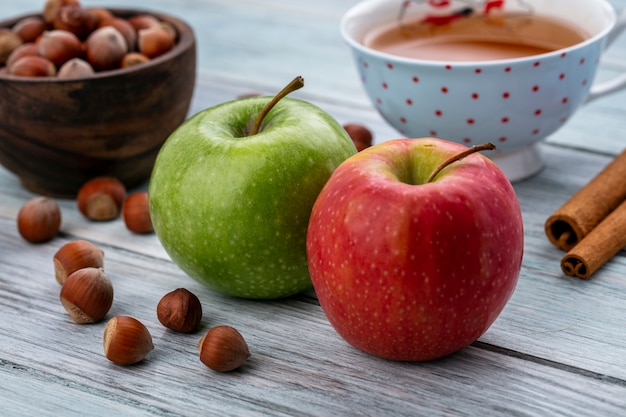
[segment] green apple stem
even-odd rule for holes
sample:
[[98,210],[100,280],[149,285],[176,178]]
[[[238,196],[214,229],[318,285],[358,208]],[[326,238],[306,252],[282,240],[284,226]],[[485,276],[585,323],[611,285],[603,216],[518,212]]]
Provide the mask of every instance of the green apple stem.
[[290,93],[303,87],[304,85],[304,80],[302,76],[297,76],[275,96],[273,98],[270,102],[267,103],[265,107],[261,110],[256,119],[251,132],[251,135],[255,135],[259,132],[262,122],[265,117],[274,106],[284,97]]
[[474,153],[486,150],[492,150],[497,149],[495,145],[489,142],[483,144],[475,145],[451,157],[447,160],[440,164],[430,175],[426,181],[426,183],[431,183],[434,179],[445,167]]

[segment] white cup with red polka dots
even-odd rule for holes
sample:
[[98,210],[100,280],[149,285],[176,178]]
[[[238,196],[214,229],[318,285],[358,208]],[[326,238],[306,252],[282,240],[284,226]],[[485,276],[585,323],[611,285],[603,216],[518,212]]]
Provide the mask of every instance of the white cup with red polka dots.
[[[626,25],[624,15],[618,19],[612,6],[605,0],[463,0],[415,0],[411,1],[367,0],[356,5],[345,14],[341,23],[342,35],[352,50],[363,86],[374,106],[387,122],[406,137],[437,137],[469,145],[492,141],[497,150],[488,154],[501,168],[512,182],[537,174],[544,164],[538,143],[564,125],[582,104],[626,87],[626,76],[600,83],[593,83],[601,54]],[[525,13],[559,19],[582,29],[587,36],[584,40],[571,46],[535,55],[491,60],[471,60],[421,59],[382,52],[364,45],[364,39],[377,28],[409,21],[434,26],[459,23],[468,15],[484,19],[487,25],[505,21],[502,27],[508,29],[506,24],[508,17],[522,17]]]

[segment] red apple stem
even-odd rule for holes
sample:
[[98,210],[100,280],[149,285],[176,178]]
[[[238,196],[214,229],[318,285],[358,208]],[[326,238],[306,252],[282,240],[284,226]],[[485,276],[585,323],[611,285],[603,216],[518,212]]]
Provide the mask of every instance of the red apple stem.
[[303,87],[304,85],[304,79],[300,76],[296,76],[293,80],[274,96],[272,100],[265,105],[258,115],[251,131],[251,135],[256,135],[259,131],[264,118],[269,112],[282,98],[286,96],[290,93]]
[[489,142],[477,145],[475,145],[451,157],[447,160],[440,164],[430,175],[426,181],[426,183],[432,182],[437,175],[445,168],[451,164],[466,157],[470,155],[481,151],[490,150],[495,150],[496,146]]

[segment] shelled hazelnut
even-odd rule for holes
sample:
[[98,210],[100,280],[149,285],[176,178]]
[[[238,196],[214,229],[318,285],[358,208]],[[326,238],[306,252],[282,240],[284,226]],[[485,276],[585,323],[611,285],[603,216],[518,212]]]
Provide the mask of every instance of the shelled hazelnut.
[[60,291],[60,299],[63,306],[75,322],[81,324],[100,322],[106,315],[111,307],[113,301],[114,291],[112,283],[101,268],[95,268],[90,267],[77,270],[67,277]]
[[17,225],[18,231],[23,238],[29,242],[34,243],[39,243],[51,240],[58,232],[62,221],[60,208],[54,200],[44,197],[35,197],[24,204],[18,213],[17,218]]
[[86,182],[78,191],[77,200],[77,205],[80,212],[88,219],[98,221],[105,221],[114,219],[119,216],[126,194],[126,190],[123,184],[115,178],[109,177],[98,177]]
[[198,345],[199,354],[201,362],[211,369],[218,372],[226,372],[234,370],[238,368],[245,363],[250,356],[249,348],[245,340],[239,331],[232,327],[223,325],[213,327],[203,336]]
[[109,320],[104,330],[103,343],[104,353],[106,358],[115,363],[121,365],[129,365],[139,362],[145,358],[154,347],[151,335],[145,325],[135,318],[128,316],[116,316]]
[[93,244],[85,240],[75,240],[65,244],[59,248],[53,257],[53,262],[56,280],[62,286],[69,275],[80,269],[89,267],[96,268],[104,268],[104,252]]
[[184,288],[179,288],[164,295],[159,302],[157,306],[157,316],[159,321],[166,327],[177,332],[188,333],[197,329],[202,319],[202,306],[197,296],[191,292]]

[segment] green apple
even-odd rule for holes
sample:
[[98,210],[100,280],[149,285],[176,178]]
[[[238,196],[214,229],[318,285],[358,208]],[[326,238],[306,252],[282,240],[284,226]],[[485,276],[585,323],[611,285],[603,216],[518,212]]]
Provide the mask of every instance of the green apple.
[[224,103],[202,111],[184,122],[168,139],[158,155],[149,184],[149,207],[156,234],[173,261],[191,277],[217,291],[240,298],[271,299],[289,296],[311,288],[306,252],[306,233],[311,210],[317,196],[335,168],[356,152],[355,146],[343,127],[325,111],[307,101],[291,98],[282,98],[286,93],[281,92],[273,100],[269,97],[247,97]]

